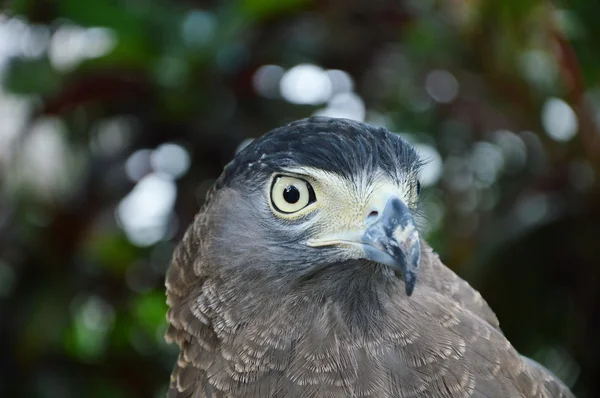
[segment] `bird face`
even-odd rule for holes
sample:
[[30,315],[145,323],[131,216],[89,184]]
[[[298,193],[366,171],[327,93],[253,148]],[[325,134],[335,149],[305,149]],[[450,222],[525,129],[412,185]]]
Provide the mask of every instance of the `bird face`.
[[219,257],[208,261],[227,269],[222,274],[239,275],[240,281],[266,283],[273,279],[296,279],[317,274],[326,268],[359,266],[373,262],[387,266],[404,281],[406,294],[412,294],[417,279],[420,251],[419,235],[413,219],[419,188],[417,174],[421,163],[413,149],[397,135],[359,123],[336,119],[312,118],[278,129],[256,140],[236,156],[218,181],[212,203],[213,235],[208,240],[212,250],[205,250]]
[[[274,216],[291,222],[299,235],[306,236],[302,243],[311,248],[333,247],[337,249],[337,258],[356,259],[366,259],[389,266],[405,281],[406,291],[409,296],[412,292],[416,282],[420,252],[419,237],[412,215],[407,203],[415,203],[417,190],[403,184],[397,184],[380,170],[350,180],[339,174],[309,167],[302,167],[283,170],[273,174],[268,185],[270,209]],[[311,216],[309,222],[298,222]]]

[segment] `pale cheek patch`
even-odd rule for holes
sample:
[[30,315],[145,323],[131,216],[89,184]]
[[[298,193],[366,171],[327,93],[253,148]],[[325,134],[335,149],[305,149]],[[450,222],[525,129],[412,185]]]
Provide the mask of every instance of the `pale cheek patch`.
[[368,215],[373,209],[382,208],[390,197],[398,197],[409,206],[414,200],[409,175],[403,176],[396,181],[381,170],[374,173],[365,173],[351,181],[337,174],[313,168],[297,168],[286,170],[282,173],[293,175],[304,178],[312,184],[316,195],[316,201],[308,208],[285,218],[292,219],[297,219],[309,213],[313,215],[309,221],[297,224],[298,231],[312,229],[315,235],[323,236],[334,234],[341,231],[359,232],[365,228]]

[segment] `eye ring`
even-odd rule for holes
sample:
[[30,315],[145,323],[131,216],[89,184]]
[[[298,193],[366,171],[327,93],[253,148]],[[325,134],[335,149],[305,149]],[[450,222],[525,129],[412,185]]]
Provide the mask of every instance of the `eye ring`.
[[277,212],[284,214],[290,214],[295,213],[305,208],[316,201],[316,196],[313,188],[309,182],[301,178],[283,175],[276,175],[273,179],[270,192],[270,198],[272,206]]

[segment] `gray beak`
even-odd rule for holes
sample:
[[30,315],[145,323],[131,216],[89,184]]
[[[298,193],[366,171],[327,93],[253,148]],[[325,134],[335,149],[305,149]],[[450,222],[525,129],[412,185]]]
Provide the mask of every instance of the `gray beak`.
[[383,211],[372,217],[371,223],[361,237],[362,246],[369,260],[389,266],[402,278],[405,284],[406,293],[409,297],[414,290],[418,274],[420,255],[420,245],[419,236],[409,209],[400,199],[393,197],[386,202]]

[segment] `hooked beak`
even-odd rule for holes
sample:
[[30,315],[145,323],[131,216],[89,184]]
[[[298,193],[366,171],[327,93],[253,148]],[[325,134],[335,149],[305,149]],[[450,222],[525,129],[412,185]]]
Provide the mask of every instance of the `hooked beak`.
[[409,209],[400,199],[393,197],[386,204],[383,211],[362,235],[361,242],[368,259],[388,266],[403,278],[407,296],[412,295],[417,279],[420,256],[420,247],[419,236]]
[[386,201],[382,211],[371,212],[367,220],[367,228],[359,233],[347,233],[326,239],[312,239],[307,243],[311,246],[348,245],[361,248],[364,258],[372,261],[383,264],[393,269],[400,278],[404,280],[406,293],[410,297],[415,287],[418,274],[420,255],[420,244],[418,232],[409,209],[403,201],[393,195]]

